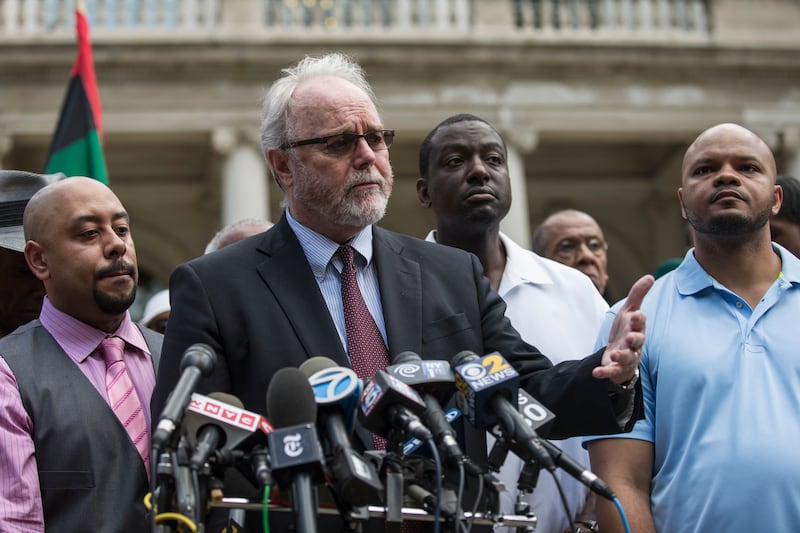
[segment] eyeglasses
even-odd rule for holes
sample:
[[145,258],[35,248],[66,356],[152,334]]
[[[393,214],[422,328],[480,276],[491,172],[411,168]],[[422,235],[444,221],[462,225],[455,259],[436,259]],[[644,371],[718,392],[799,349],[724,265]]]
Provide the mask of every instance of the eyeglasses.
[[608,247],[605,242],[597,238],[591,238],[585,241],[566,239],[559,242],[557,244],[554,251],[555,255],[564,259],[571,259],[575,257],[584,244],[592,254],[598,256],[605,252]]
[[299,146],[315,144],[325,144],[323,150],[328,154],[334,156],[345,156],[351,154],[360,138],[364,139],[373,151],[384,150],[388,149],[392,144],[395,134],[394,130],[379,130],[361,134],[355,133],[345,133],[284,143],[280,148],[285,150]]

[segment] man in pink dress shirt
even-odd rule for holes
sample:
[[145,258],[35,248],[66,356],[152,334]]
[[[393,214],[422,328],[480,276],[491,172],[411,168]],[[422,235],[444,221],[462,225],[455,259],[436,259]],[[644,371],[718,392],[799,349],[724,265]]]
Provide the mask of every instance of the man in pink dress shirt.
[[[104,339],[117,336],[124,341],[123,361],[148,428],[150,424],[149,400],[155,382],[154,361],[160,355],[161,334],[142,330],[131,321],[128,310],[134,300],[138,275],[135,249],[130,230],[129,217],[116,195],[105,185],[89,178],[73,177],[46,186],[33,196],[24,211],[25,256],[29,269],[42,281],[47,292],[39,319],[26,324],[0,340],[0,531],[93,531],[116,532],[148,531],[151,527],[142,501],[148,490],[147,449],[139,451],[107,401],[112,387],[106,384],[106,366],[99,347]],[[139,418],[139,406],[133,407]]]

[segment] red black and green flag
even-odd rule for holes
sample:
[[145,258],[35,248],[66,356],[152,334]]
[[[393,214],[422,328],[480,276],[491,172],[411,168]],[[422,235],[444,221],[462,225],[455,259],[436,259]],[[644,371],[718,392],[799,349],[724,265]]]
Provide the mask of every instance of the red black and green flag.
[[51,143],[45,168],[46,173],[62,172],[68,176],[87,176],[108,184],[108,175],[101,143],[103,135],[100,100],[95,75],[91,45],[89,38],[89,25],[84,11],[78,6],[76,10],[76,20],[78,43],[78,53],[72,70],[67,93],[62,106],[55,133]]

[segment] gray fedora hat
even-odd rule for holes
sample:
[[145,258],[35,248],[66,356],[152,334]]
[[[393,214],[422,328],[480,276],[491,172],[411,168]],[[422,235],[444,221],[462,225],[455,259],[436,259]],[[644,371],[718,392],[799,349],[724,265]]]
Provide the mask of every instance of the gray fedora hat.
[[25,243],[23,228],[23,215],[25,207],[32,196],[40,189],[47,185],[65,177],[63,173],[51,174],[38,174],[24,171],[12,170],[0,170],[0,247],[20,252],[24,251]]

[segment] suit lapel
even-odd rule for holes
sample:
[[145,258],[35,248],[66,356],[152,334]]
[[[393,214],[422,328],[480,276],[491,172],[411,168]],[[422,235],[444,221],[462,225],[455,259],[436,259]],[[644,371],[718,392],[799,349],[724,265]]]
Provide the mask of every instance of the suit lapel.
[[259,251],[265,254],[265,259],[256,268],[261,278],[272,293],[291,324],[295,334],[303,346],[307,357],[326,356],[343,366],[349,366],[344,350],[329,312],[301,246],[288,224],[284,214],[274,230],[266,233],[259,246]]
[[390,360],[402,351],[412,351],[420,355],[421,349],[421,320],[422,312],[421,277],[419,263],[402,255],[404,246],[393,234],[373,225],[373,246],[387,336]]

